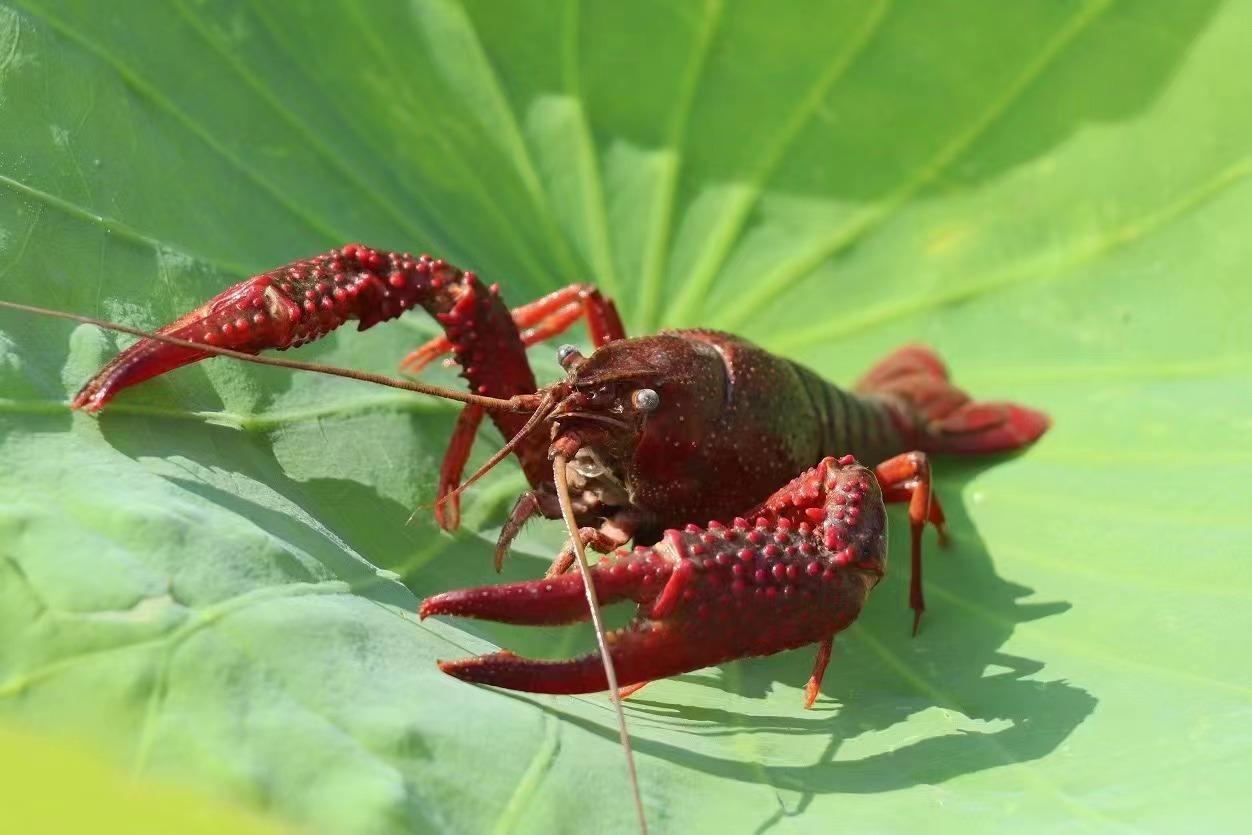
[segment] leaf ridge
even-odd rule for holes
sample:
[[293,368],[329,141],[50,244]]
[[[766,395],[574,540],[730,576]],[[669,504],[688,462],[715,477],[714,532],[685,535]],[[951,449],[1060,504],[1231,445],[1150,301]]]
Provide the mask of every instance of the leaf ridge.
[[680,94],[671,118],[667,142],[672,151],[672,157],[666,169],[666,180],[645,255],[639,318],[646,332],[656,331],[662,279],[669,259],[671,226],[676,205],[678,185],[683,164],[687,130],[694,103],[712,45],[716,37],[724,9],[723,0],[707,0],[705,7],[713,10],[704,17],[680,86]]
[[70,26],[44,9],[32,10],[28,0],[19,0],[32,16],[43,20],[69,40],[76,43],[108,65],[139,94],[167,113],[249,180],[253,182],[278,205],[320,237],[333,240],[345,238],[323,220],[309,213],[288,198],[282,191],[266,180],[231,151],[205,128],[180,109],[151,83],[93,39]]
[[880,0],[845,49],[836,54],[816,83],[809,89],[777,135],[777,140],[764,156],[762,163],[742,186],[726,214],[726,219],[718,226],[719,234],[712,236],[678,293],[665,321],[672,326],[695,320],[695,309],[704,301],[732,248],[742,235],[744,224],[788,150],[834,86],[853,68],[881,27],[892,4],[892,0]]
[[[500,115],[506,147],[534,209],[555,247],[557,257],[569,277],[577,275],[578,271],[566,238],[556,221],[550,195],[539,178],[533,156],[515,112],[501,83],[499,71],[484,48],[477,30],[462,8],[446,0],[439,0],[440,9],[470,40],[470,56],[482,69],[486,82],[483,86],[496,112]],[[559,277],[547,274],[545,283],[551,286],[564,285]]]
[[580,0],[566,0],[562,40],[563,80],[566,94],[577,103],[578,131],[576,136],[577,144],[582,151],[577,162],[582,195],[583,210],[590,216],[589,233],[590,258],[597,282],[610,298],[621,295],[608,218],[608,201],[604,190],[598,149],[589,122],[589,115],[582,98],[579,76],[579,60]]
[[101,227],[108,234],[130,243],[149,248],[156,252],[175,252],[226,276],[243,277],[250,274],[248,269],[240,265],[212,258],[172,246],[137,230],[121,221],[95,213],[66,199],[4,175],[0,173],[0,184],[73,218]]
[[357,187],[373,203],[416,238],[415,244],[424,246],[432,237],[396,208],[392,202],[381,198],[378,191],[365,181],[358,172],[313,129],[277,98],[269,86],[261,83],[255,73],[206,26],[198,16],[192,13],[183,0],[177,0],[173,5],[181,17],[189,23],[200,39],[228,63],[238,76],[259,95],[275,114],[300,134],[308,145],[347,180]]
[[802,280],[828,259],[847,249],[893,217],[910,198],[931,182],[974,145],[1021,97],[1030,86],[1054,63],[1070,44],[1112,5],[1113,0],[1092,0],[1033,57],[1026,67],[973,123],[970,129],[959,134],[946,144],[909,179],[904,181],[885,198],[872,204],[815,246],[810,253],[782,262],[722,310],[718,327],[732,331],[739,329],[756,311],[796,282]]
[[[482,213],[496,221],[495,232],[510,243],[514,256],[524,267],[531,279],[541,283],[550,279],[548,272],[534,256],[528,243],[519,235],[516,226],[500,208],[499,201],[485,185],[479,173],[465,161],[457,145],[449,142],[440,130],[431,131],[412,115],[422,112],[421,102],[415,101],[406,76],[401,71],[390,50],[380,38],[376,27],[365,17],[363,5],[354,1],[341,5],[352,18],[361,38],[369,41],[373,53],[380,56],[393,81],[392,92],[406,100],[406,107],[393,107],[391,113],[405,122],[418,134],[426,134],[438,145],[443,155],[440,162],[455,168],[459,182],[477,197],[476,203]],[[467,255],[472,255],[473,248],[467,250]]]
[[1073,278],[1075,268],[1098,260],[1133,244],[1213,200],[1252,174],[1252,157],[1245,157],[1220,171],[1217,175],[1173,202],[1104,234],[1093,235],[1059,257],[1047,256],[1010,265],[1001,271],[972,282],[931,294],[893,302],[869,308],[860,314],[794,331],[781,337],[776,343],[780,350],[801,349],[823,341],[845,337],[915,313],[921,313],[1004,291],[1033,278],[1041,282]]

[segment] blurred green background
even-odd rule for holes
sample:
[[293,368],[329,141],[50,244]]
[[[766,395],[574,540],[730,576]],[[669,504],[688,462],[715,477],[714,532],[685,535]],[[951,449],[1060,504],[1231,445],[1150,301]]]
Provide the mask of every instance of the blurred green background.
[[[901,342],[921,339],[942,351],[960,383],[984,398],[1011,398],[1049,411],[1056,424],[1038,446],[1017,457],[936,464],[956,543],[928,563],[928,618],[913,640],[899,571],[876,591],[860,622],[842,636],[816,710],[799,709],[811,651],[738,662],[653,684],[627,706],[649,816],[656,831],[1231,831],[1248,819],[1251,571],[1247,475],[1252,459],[1252,4],[1241,0],[937,0],[933,2],[352,2],[0,0],[0,297],[156,327],[245,275],[352,240],[440,254],[497,282],[515,304],[573,280],[594,280],[616,297],[634,334],[680,324],[729,328],[845,382]],[[468,497],[464,530],[447,537],[411,507],[430,500],[455,408],[388,390],[211,361],[127,393],[98,420],[67,411],[68,396],[126,339],[0,312],[0,727],[0,806],[12,831],[119,831],[240,831],[251,824],[344,833],[628,831],[634,821],[607,699],[533,697],[469,687],[438,674],[433,661],[505,645],[556,657],[587,643],[585,630],[500,630],[469,622],[415,622],[420,596],[490,579],[490,545],[521,476],[508,466]],[[364,334],[340,333],[299,356],[385,372],[434,326],[416,316]],[[555,525],[534,525],[505,570],[507,578],[535,577],[562,539]],[[557,374],[550,350],[534,351],[541,378]],[[893,561],[900,563],[903,517],[893,511]],[[500,442],[485,429],[477,460]]]

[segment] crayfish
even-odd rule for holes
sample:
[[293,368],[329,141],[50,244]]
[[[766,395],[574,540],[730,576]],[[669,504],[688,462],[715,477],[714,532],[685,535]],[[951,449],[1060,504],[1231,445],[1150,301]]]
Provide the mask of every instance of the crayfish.
[[[153,334],[108,324],[143,336],[87,382],[71,405],[96,413],[124,388],[216,354],[364,378],[464,401],[441,471],[436,519],[446,530],[457,527],[459,491],[509,454],[516,454],[530,485],[507,517],[494,554],[497,571],[514,537],[534,516],[566,520],[572,539],[542,579],[440,593],[422,602],[420,616],[455,615],[522,624],[562,624],[595,617],[601,650],[578,659],[553,662],[524,659],[506,651],[440,664],[442,671],[467,681],[533,692],[565,694],[610,690],[621,719],[617,691],[733,659],[818,644],[816,663],[805,689],[805,708],[813,705],[838,632],[852,623],[887,566],[885,502],[907,502],[911,538],[910,603],[915,633],[924,608],[919,541],[926,522],[945,534],[943,510],[933,492],[927,453],[988,453],[1028,446],[1049,427],[1046,415],[1011,403],[977,403],[950,383],[944,366],[930,349],[912,345],[890,354],[846,392],[793,362],[727,333],[693,328],[628,339],[612,302],[590,285],[574,284],[510,311],[493,286],[440,260],[352,244],[251,277]],[[354,319],[362,331],[420,305],[436,318],[445,334],[414,351],[402,364],[410,373],[449,353],[469,383],[470,393],[317,366],[254,357],[259,351],[301,346]],[[527,361],[526,348],[563,332],[577,321],[585,321],[594,350],[588,357],[566,344],[556,352],[565,377],[540,389]],[[461,479],[478,426],[488,416],[508,442],[464,484]],[[604,635],[595,599],[638,603],[637,614],[626,628]],[[606,555],[588,569],[581,556],[586,545]],[[567,570],[581,560],[582,578]]]

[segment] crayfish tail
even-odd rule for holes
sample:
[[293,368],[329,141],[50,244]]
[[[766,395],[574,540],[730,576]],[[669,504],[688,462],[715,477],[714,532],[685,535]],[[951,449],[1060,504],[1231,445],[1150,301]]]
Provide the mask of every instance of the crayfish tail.
[[902,406],[898,422],[912,446],[931,453],[973,454],[1002,452],[1025,447],[1037,440],[1050,426],[1050,419],[1042,412],[1009,402],[978,402],[950,381],[946,367],[934,351],[925,346],[908,345],[893,352],[878,363],[857,383],[855,390],[860,393],[881,396]]
[[930,425],[927,450],[940,453],[971,454],[1005,452],[1028,446],[1044,434],[1051,422],[1045,413],[1016,404],[1007,402],[971,403],[957,410],[947,417]]

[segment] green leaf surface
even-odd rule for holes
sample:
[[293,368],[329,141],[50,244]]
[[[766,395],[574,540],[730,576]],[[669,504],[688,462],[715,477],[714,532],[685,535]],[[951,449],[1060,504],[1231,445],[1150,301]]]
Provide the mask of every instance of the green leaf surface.
[[[1055,427],[1021,456],[936,464],[956,542],[928,560],[929,613],[913,640],[899,570],[876,590],[860,622],[841,636],[816,710],[799,709],[811,651],[733,663],[654,684],[628,703],[645,803],[656,831],[1226,831],[1247,824],[1252,613],[1247,474],[1252,463],[1252,4],[1236,0],[941,0],[937,2],[354,2],[0,0],[0,297],[156,327],[248,274],[349,241],[438,253],[487,277],[517,304],[572,280],[594,280],[616,297],[634,334],[680,324],[729,328],[845,382],[906,340],[934,344],[969,390],[1046,409]],[[491,580],[489,548],[521,475],[502,471],[469,497],[464,530],[447,537],[411,507],[430,500],[455,408],[389,390],[212,360],[126,393],[98,419],[68,411],[68,397],[126,338],[0,312],[0,719],[88,744],[121,769],[196,787],[295,824],[329,832],[625,832],[634,822],[607,699],[532,697],[466,686],[438,673],[433,662],[500,645],[557,657],[587,644],[587,632],[415,621],[422,595]],[[382,372],[435,327],[417,316],[362,334],[342,332],[300,356]],[[562,537],[551,523],[533,526],[505,571],[508,579],[537,576]],[[899,566],[904,517],[893,511],[893,561]],[[547,350],[534,353],[542,379],[558,370]],[[66,802],[91,801],[66,773]],[[485,430],[478,461],[500,442]]]
[[185,787],[174,787],[139,780],[66,744],[0,727],[0,779],[4,787],[4,825],[8,831],[30,833],[92,832],[101,835],[140,835],[176,832],[182,835],[276,835],[290,830],[208,800]]

